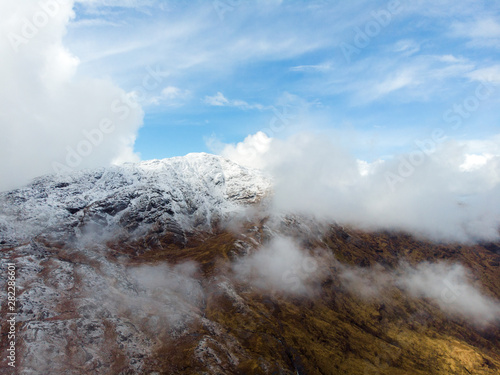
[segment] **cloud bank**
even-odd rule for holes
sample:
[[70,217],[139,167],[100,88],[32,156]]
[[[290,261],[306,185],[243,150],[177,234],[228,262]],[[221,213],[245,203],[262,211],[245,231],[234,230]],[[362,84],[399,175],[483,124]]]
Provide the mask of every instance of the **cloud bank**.
[[264,133],[258,133],[235,145],[225,145],[220,154],[245,166],[264,169],[274,180],[273,208],[279,211],[305,213],[370,230],[388,229],[405,231],[438,241],[456,241],[467,242],[499,240],[500,216],[500,155],[500,135],[486,141],[463,142],[445,141],[431,145],[427,144],[407,154],[398,155],[392,159],[369,162],[356,159],[346,147],[324,135],[299,134],[283,140],[269,138]]
[[0,156],[3,161],[0,166],[0,190],[12,188],[27,182],[32,178],[42,174],[105,165],[114,162],[138,160],[132,149],[137,131],[141,125],[143,114],[141,108],[129,99],[127,93],[108,80],[77,77],[79,59],[64,47],[63,39],[68,23],[74,16],[72,8],[75,2],[67,0],[55,0],[43,1],[28,0],[20,2],[1,2],[0,7],[0,27],[4,36],[0,41],[0,76],[3,84],[0,88],[0,124],[2,135],[0,142]]

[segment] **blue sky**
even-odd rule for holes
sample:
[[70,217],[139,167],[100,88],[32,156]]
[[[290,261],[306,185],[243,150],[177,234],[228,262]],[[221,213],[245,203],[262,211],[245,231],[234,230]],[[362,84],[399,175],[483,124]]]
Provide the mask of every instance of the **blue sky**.
[[[212,151],[209,145],[213,139],[226,143],[240,142],[248,135],[264,130],[272,137],[283,138],[301,131],[318,132],[342,139],[362,159],[373,160],[412,148],[415,140],[428,137],[436,127],[445,129],[447,137],[458,139],[484,139],[498,133],[500,116],[498,85],[500,81],[500,3],[489,1],[355,1],[347,2],[323,0],[313,1],[135,1],[87,0],[76,4],[74,18],[69,24],[64,41],[66,48],[80,60],[77,75],[108,79],[129,92],[136,92],[144,111],[144,122],[134,146],[143,159],[161,158],[203,151]],[[453,130],[450,112],[447,121],[442,117],[456,106],[466,104],[468,109],[460,115],[461,127]],[[158,84],[152,89],[144,89],[143,82],[149,68],[157,72]],[[477,98],[476,91],[481,84],[488,84],[492,91]]]

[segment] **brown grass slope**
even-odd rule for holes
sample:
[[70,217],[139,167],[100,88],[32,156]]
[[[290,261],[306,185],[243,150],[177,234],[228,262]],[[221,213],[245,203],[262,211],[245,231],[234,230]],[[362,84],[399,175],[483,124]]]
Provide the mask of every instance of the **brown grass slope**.
[[[206,319],[191,327],[191,332],[181,338],[165,343],[148,363],[150,369],[163,374],[194,374],[198,373],[249,374],[500,374],[500,331],[498,326],[479,328],[458,317],[448,317],[431,301],[409,297],[396,288],[388,291],[382,299],[367,301],[345,290],[333,266],[330,275],[323,280],[319,295],[292,297],[273,292],[266,293],[233,280],[237,292],[244,302],[243,308],[227,295],[219,292],[209,293],[203,313]],[[416,239],[406,234],[371,233],[331,226],[321,240],[304,242],[311,249],[318,247],[327,248],[341,263],[365,267],[381,264],[389,270],[404,261],[414,265],[424,261],[446,260],[460,263],[470,269],[482,286],[484,293],[498,299],[500,294],[499,254],[492,250],[499,248],[495,244],[471,246],[438,244]],[[114,246],[129,255],[133,262],[156,262],[166,260],[172,263],[193,260],[200,263],[202,276],[207,290],[221,274],[227,273],[229,263],[240,253],[233,243],[242,237],[224,230],[215,230],[212,234],[192,237],[186,247],[181,249],[167,241],[153,241],[146,252],[138,251],[138,244]],[[264,221],[247,227],[246,236],[253,236],[258,242],[265,238]],[[211,354],[200,359],[196,352],[203,337]],[[219,328],[215,329],[205,321],[212,322]]]
[[[133,242],[109,241],[108,261],[130,264],[156,264],[166,262],[172,264],[193,261],[199,264],[198,277],[206,294],[199,318],[175,338],[158,331],[154,354],[147,357],[145,373],[172,374],[407,374],[500,374],[500,327],[492,325],[480,328],[462,318],[446,316],[434,302],[424,299],[411,297],[396,287],[388,288],[379,298],[365,299],[346,289],[338,273],[339,264],[369,268],[378,264],[389,271],[398,267],[402,261],[412,264],[440,260],[460,263],[470,269],[484,294],[500,300],[499,244],[488,244],[471,246],[436,244],[399,233],[370,233],[334,225],[320,230],[321,235],[303,236],[293,223],[287,223],[288,235],[296,235],[306,249],[322,248],[337,261],[325,264],[329,271],[322,279],[316,293],[302,296],[260,290],[231,275],[231,264],[245,253],[237,243],[243,241],[255,249],[270,238],[265,219],[247,223],[237,232],[215,227],[211,233],[191,233],[187,245],[176,243],[170,235],[162,236],[152,233]],[[110,374],[131,374],[128,364],[133,359],[125,358],[116,344],[115,333],[108,329],[105,342],[110,353],[115,353]],[[62,244],[49,243],[43,243],[53,258],[80,264],[87,264],[97,269],[101,267]],[[70,301],[60,307],[60,315],[50,319],[67,319],[75,314]],[[3,323],[0,349],[5,352],[6,322]],[[221,282],[229,282],[235,293],[224,292],[219,286]],[[21,358],[23,347],[21,342],[19,349]],[[103,370],[88,373],[107,373]],[[67,364],[71,368],[71,355]]]

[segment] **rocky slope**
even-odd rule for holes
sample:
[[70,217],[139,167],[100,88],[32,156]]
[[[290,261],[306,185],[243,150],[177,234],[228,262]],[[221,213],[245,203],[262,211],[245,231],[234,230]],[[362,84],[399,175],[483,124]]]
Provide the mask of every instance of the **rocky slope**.
[[69,175],[49,176],[40,178],[24,188],[0,194],[0,244],[4,245],[20,243],[41,234],[55,236],[59,233],[65,241],[71,236],[80,237],[87,231],[94,230],[93,236],[105,232],[114,236],[118,234],[139,235],[154,228],[159,233],[175,233],[178,241],[185,242],[185,233],[197,230],[207,231],[211,228],[212,222],[240,209],[242,204],[256,203],[270,187],[269,182],[257,171],[248,170],[220,157],[206,154],[190,154],[184,157],[150,161],[118,167],[73,173]]
[[[24,188],[0,194],[1,318],[7,317],[6,262],[17,266],[17,374],[444,374],[497,374],[500,370],[500,307],[499,243],[468,246],[457,244],[434,244],[400,233],[365,233],[358,230],[295,215],[269,214],[262,199],[270,193],[270,182],[259,172],[246,169],[214,155],[192,154],[185,157],[40,178]],[[0,368],[2,373],[13,373],[6,360],[8,324],[2,319]],[[416,288],[430,278],[438,287],[436,295]],[[482,309],[467,309],[471,302]]]

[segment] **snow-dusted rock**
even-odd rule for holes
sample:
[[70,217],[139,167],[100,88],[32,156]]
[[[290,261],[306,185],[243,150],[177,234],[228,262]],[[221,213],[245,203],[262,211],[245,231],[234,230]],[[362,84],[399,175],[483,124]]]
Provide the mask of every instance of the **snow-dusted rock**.
[[94,235],[116,235],[119,231],[130,234],[153,229],[158,233],[172,232],[176,240],[182,242],[186,233],[197,229],[208,230],[214,221],[241,209],[242,205],[256,202],[262,198],[270,188],[269,180],[258,171],[245,168],[219,156],[201,153],[161,160],[155,160],[94,170],[78,171],[68,175],[53,175],[37,178],[29,185],[16,190],[0,193],[0,248],[15,245],[41,234],[49,233],[53,236],[58,234],[64,238],[71,236],[81,237],[90,231]]
[[[193,277],[197,266],[189,263],[173,266],[164,263],[139,266],[127,264],[109,257],[110,250],[103,240],[136,239],[152,234],[158,238],[166,236],[179,245],[185,243],[187,235],[199,232],[209,232],[217,221],[239,213],[246,205],[258,202],[270,190],[270,182],[260,172],[239,166],[221,157],[207,154],[190,154],[184,157],[148,161],[134,164],[39,177],[27,186],[0,194],[0,269],[6,269],[6,263],[13,262],[17,268],[17,334],[23,359],[21,363],[22,373],[31,374],[43,373],[66,374],[89,373],[141,373],[152,352],[163,344],[162,340],[175,338],[187,334],[193,321],[202,317],[201,308],[206,303],[204,292],[199,280]],[[3,271],[0,275],[0,308],[5,308],[7,274]]]

